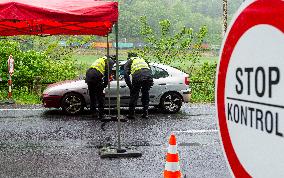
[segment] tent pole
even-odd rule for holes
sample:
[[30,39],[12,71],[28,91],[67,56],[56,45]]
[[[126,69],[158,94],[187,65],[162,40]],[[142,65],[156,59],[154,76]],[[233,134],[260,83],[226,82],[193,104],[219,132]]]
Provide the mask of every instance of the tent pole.
[[122,148],[121,145],[121,121],[124,119],[121,119],[120,106],[120,97],[119,88],[120,90],[119,81],[119,70],[118,51],[118,22],[116,22],[115,25],[115,29],[116,47],[116,72],[117,88],[116,93],[117,91],[117,111],[118,129],[118,148],[110,148],[110,147],[106,149],[102,148],[100,152],[101,158],[110,158],[129,157],[141,157],[142,155],[142,153],[132,150],[128,148]]
[[109,77],[108,82],[108,98],[109,112],[108,110],[109,117],[111,113],[110,112],[110,79],[109,81],[110,77],[110,72],[109,57],[110,54],[109,49],[109,35],[107,35],[107,53],[108,67],[108,79]]
[[115,30],[116,46],[116,72],[117,88],[117,92],[116,90],[117,96],[117,111],[118,127],[118,150],[121,150],[121,125],[120,114],[121,116],[120,109],[120,98],[119,87],[120,89],[119,80],[119,69],[118,52],[118,22],[116,22],[115,25]]

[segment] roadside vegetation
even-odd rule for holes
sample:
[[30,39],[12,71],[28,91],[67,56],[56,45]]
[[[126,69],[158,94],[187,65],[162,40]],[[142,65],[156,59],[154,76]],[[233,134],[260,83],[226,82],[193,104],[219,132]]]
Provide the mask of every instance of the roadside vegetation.
[[60,59],[54,57],[56,52],[63,52],[57,49],[53,51],[51,56],[49,52],[49,48],[41,50],[23,50],[23,46],[21,45],[19,41],[15,41],[8,38],[9,39],[2,39],[0,42],[0,76],[2,80],[0,84],[0,100],[5,100],[7,97],[7,92],[8,88],[7,84],[8,78],[7,60],[9,55],[12,54],[15,61],[15,71],[12,77],[13,85],[13,97],[17,103],[22,104],[33,104],[40,103],[41,92],[48,84],[64,80],[73,79],[75,78],[85,70],[84,65],[81,65],[77,62],[70,59],[72,58],[61,55]]

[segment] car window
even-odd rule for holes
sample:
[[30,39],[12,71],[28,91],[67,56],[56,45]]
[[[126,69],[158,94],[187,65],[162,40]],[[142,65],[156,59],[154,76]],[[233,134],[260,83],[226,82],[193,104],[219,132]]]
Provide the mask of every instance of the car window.
[[169,76],[168,72],[161,68],[155,66],[151,66],[151,68],[152,74],[154,79],[165,78]]
[[[120,80],[124,80],[124,65],[121,65],[119,69],[119,76]],[[116,68],[115,66],[112,70],[112,79],[115,80],[116,80]]]

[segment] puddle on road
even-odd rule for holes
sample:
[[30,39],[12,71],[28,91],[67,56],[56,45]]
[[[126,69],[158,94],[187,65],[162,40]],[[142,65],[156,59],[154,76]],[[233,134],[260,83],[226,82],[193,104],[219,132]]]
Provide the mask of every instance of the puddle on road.
[[136,141],[138,142],[133,142],[129,145],[137,147],[144,146],[154,146],[156,145],[152,145],[147,141]]
[[11,116],[0,116],[0,119],[6,119],[8,118],[15,119],[19,117]]
[[[106,146],[112,146],[113,143],[110,141],[106,141],[108,142],[88,142],[86,146],[84,147],[89,148],[99,148],[99,149]],[[150,142],[148,141],[135,141],[137,142],[133,142],[126,145],[129,147],[136,147],[151,146],[160,146],[163,144],[156,145],[158,144],[150,144]]]
[[204,116],[212,116],[214,114],[185,114],[190,117]]
[[202,146],[202,144],[197,142],[193,142],[191,143],[179,143],[178,146],[191,146],[189,147],[196,146]]

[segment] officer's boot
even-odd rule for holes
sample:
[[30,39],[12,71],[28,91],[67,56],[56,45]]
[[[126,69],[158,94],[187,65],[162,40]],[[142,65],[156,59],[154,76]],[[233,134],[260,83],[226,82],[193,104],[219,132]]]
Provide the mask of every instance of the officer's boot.
[[141,117],[145,119],[146,119],[150,118],[148,116],[148,107],[144,107],[143,109],[143,113]]
[[131,120],[135,119],[135,109],[133,108],[129,108],[129,115],[128,113],[127,118]]
[[103,109],[99,109],[98,119],[101,120],[103,120],[105,116],[104,111]]
[[94,119],[97,119],[98,117],[97,111],[96,108],[92,108],[90,109],[91,113],[91,117]]

